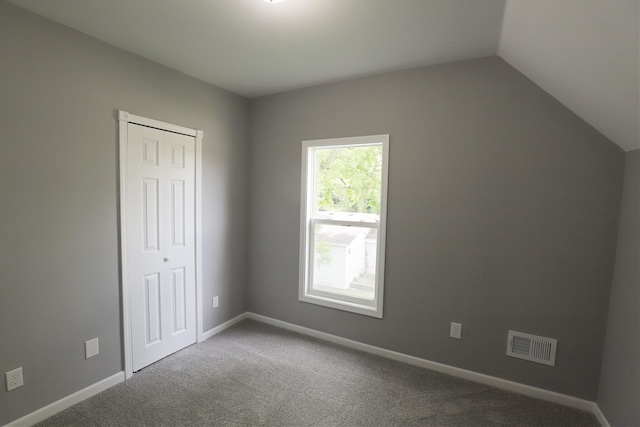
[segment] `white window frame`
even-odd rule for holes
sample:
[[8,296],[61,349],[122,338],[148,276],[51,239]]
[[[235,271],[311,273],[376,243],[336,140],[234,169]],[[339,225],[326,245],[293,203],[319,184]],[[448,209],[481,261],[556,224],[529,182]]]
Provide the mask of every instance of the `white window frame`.
[[[378,318],[383,318],[384,276],[388,179],[389,135],[371,135],[373,136],[351,137],[302,141],[302,148],[300,249],[299,301],[310,303]],[[381,191],[380,212],[379,222],[355,222],[339,220],[314,218],[314,178],[313,153],[315,148],[366,146],[381,145],[382,149]],[[340,294],[319,291],[311,289],[310,282],[313,266],[313,240],[315,224],[322,224],[377,228],[377,243],[374,297],[372,301]]]

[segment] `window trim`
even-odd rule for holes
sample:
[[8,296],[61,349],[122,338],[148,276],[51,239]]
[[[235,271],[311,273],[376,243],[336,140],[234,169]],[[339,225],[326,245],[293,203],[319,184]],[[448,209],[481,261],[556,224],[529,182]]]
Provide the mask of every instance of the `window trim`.
[[[384,282],[387,208],[388,172],[389,150],[389,134],[379,135],[311,140],[302,141],[301,170],[301,196],[299,274],[299,301],[378,318],[383,318]],[[314,179],[310,177],[309,171],[313,171],[313,161],[312,150],[317,148],[344,147],[381,144],[382,154],[380,215],[379,222],[375,223],[313,218],[313,209]],[[314,224],[349,225],[361,227],[374,227],[378,229],[377,240],[375,284],[373,301],[369,303],[362,299],[348,296],[319,291],[310,291],[309,279],[313,268],[311,261],[313,254],[310,249],[313,238],[312,233]]]

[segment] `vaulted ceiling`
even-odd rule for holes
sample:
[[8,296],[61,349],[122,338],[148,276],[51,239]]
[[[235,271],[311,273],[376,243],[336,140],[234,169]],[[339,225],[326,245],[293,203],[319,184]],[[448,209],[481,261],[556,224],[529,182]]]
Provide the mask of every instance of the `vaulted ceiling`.
[[361,76],[492,55],[500,56],[625,150],[640,149],[640,15],[639,0],[284,0],[278,3],[254,0],[10,0],[10,2],[96,38],[222,88],[250,98],[282,91]]

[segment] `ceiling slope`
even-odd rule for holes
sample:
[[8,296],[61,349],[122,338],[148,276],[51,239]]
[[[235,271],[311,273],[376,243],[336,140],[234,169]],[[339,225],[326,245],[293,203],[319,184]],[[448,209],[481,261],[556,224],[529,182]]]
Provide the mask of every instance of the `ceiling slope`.
[[640,148],[640,66],[639,62],[640,40],[639,30],[640,14],[638,0],[538,0],[534,1],[518,0],[507,0],[498,52],[500,56],[602,133],[627,151]]

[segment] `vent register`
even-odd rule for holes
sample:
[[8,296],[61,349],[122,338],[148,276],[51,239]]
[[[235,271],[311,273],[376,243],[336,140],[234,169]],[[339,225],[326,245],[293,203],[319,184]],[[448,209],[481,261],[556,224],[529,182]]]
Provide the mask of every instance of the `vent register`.
[[518,358],[551,366],[555,366],[557,340],[552,338],[542,337],[514,331],[509,331],[507,350],[507,356]]

